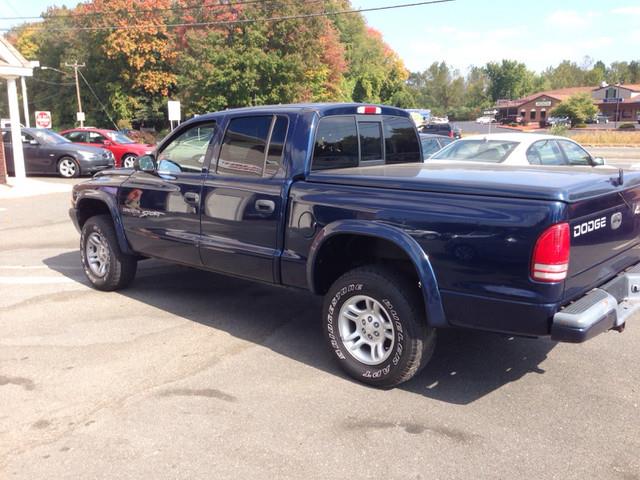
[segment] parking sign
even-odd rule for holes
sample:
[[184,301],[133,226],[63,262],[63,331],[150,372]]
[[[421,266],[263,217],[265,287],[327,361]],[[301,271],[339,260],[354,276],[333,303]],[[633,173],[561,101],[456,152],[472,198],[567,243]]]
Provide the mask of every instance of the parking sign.
[[35,120],[36,128],[51,128],[52,124],[51,113],[50,111],[35,111]]

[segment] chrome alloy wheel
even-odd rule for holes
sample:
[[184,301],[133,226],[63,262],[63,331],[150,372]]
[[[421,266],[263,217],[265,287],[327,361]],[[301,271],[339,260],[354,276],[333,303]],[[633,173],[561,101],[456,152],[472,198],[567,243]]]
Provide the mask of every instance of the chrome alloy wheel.
[[69,178],[73,177],[76,173],[76,165],[74,161],[67,158],[65,158],[60,161],[59,168],[59,173],[64,177]]
[[338,320],[338,326],[341,339],[350,355],[360,362],[369,365],[378,365],[387,359],[393,350],[395,339],[395,328],[389,315],[380,302],[366,295],[358,295],[350,298],[344,303],[340,310]]
[[86,259],[91,272],[98,277],[104,277],[107,273],[110,261],[110,252],[106,241],[102,235],[97,232],[92,232],[87,239],[85,249]]
[[134,168],[135,164],[136,157],[132,155],[128,155],[122,158],[122,167],[125,168]]

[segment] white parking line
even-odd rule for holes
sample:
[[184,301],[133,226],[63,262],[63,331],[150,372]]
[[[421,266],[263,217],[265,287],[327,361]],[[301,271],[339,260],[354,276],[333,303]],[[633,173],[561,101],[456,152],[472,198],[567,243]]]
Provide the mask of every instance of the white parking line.
[[66,277],[59,277],[37,276],[33,277],[17,276],[14,277],[10,276],[0,276],[0,285],[38,285],[55,284],[78,283],[77,281]]
[[31,265],[0,265],[0,270],[35,270],[39,269],[56,270],[80,270],[81,268],[80,266],[76,267],[67,266],[63,266]]

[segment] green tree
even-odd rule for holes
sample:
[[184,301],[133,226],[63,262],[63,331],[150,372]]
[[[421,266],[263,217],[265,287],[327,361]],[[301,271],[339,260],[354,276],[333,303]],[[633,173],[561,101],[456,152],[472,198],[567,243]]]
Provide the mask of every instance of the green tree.
[[525,64],[512,60],[502,60],[502,63],[492,62],[488,63],[485,68],[490,82],[488,90],[491,98],[494,102],[500,99],[515,99],[523,97],[535,91],[535,74],[527,69]]
[[461,77],[458,71],[449,67],[445,61],[432,63],[425,71],[411,74],[408,81],[408,88],[412,92],[418,107],[431,109],[436,115],[443,115],[452,112],[462,106],[464,101],[465,82],[463,77]]
[[547,80],[551,89],[558,89],[584,85],[586,72],[574,62],[568,60],[564,60],[557,67],[550,67],[543,72],[543,75]]
[[587,119],[591,118],[597,114],[598,108],[594,105],[593,100],[589,94],[585,93],[581,93],[572,96],[561,103],[551,111],[551,116],[566,116],[570,118],[572,125],[581,124],[585,123]]

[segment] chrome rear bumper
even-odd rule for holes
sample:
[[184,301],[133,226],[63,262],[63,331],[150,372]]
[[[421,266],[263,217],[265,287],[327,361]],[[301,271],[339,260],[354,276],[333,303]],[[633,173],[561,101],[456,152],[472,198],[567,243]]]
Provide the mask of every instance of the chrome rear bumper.
[[554,315],[551,328],[551,339],[559,341],[577,343],[583,342],[599,334],[611,329],[622,330],[627,319],[633,314],[640,309],[640,264],[636,264],[617,276],[606,284],[592,290],[576,301]]

